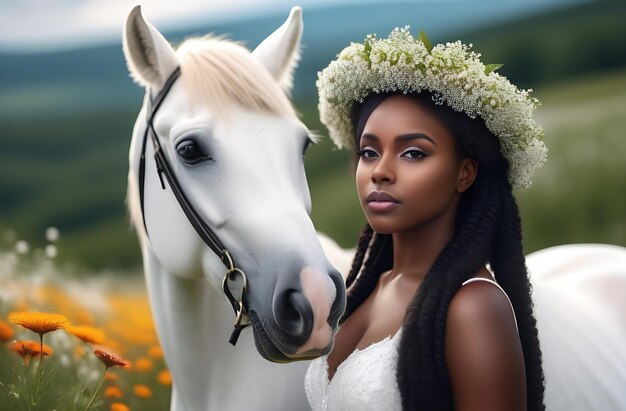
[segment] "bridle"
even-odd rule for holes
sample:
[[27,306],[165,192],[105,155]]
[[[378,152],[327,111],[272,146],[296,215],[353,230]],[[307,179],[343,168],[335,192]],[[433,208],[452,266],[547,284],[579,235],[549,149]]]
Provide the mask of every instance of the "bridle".
[[[222,280],[222,289],[232,305],[236,316],[233,330],[229,342],[234,346],[238,339],[242,329],[251,323],[247,308],[246,299],[248,288],[246,275],[241,269],[237,268],[231,255],[210,227],[205,223],[186,197],[180,186],[163,150],[153,124],[154,117],[175,81],[180,75],[180,67],[177,67],[166,81],[163,87],[155,97],[148,100],[147,115],[147,125],[143,138],[139,172],[139,181],[140,203],[145,231],[148,236],[144,206],[145,164],[145,153],[149,134],[154,146],[156,167],[162,188],[166,189],[165,183],[163,179],[164,175],[172,191],[186,216],[199,236],[206,244],[220,259],[227,269]],[[235,298],[229,288],[228,282],[233,280],[238,275],[242,276],[243,286],[240,299]]]

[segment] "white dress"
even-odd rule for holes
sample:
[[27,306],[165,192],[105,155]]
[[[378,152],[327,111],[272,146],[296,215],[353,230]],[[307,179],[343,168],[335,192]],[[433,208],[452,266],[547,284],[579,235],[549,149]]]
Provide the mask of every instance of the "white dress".
[[[307,397],[313,411],[352,411],[383,410],[388,411],[401,410],[401,399],[396,377],[396,369],[398,354],[398,348],[402,327],[394,336],[390,336],[361,350],[355,349],[338,367],[331,381],[328,380],[328,368],[327,355],[317,358],[310,363],[305,378],[305,389]],[[494,284],[504,291],[495,281],[478,277],[465,281],[462,285],[476,281],[486,281]]]

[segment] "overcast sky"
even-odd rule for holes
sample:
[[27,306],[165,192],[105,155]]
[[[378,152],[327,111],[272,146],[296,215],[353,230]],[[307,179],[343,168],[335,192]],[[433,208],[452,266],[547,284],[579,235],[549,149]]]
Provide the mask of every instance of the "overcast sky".
[[[303,10],[341,4],[378,3],[382,1],[368,0],[303,0],[297,1],[275,0],[0,0],[0,49],[25,50],[41,50],[66,48],[80,45],[107,42],[121,38],[121,33],[125,17],[135,4],[142,4],[142,10],[147,19],[164,30],[176,28],[184,24],[188,26],[201,22],[232,20],[251,15],[270,14],[281,12],[287,13],[293,5],[300,5]],[[437,0],[441,1],[466,1],[464,0]]]
[[483,7],[506,10],[529,10],[594,0],[390,0],[180,0],[0,0],[0,51],[33,52],[58,50],[102,43],[110,44],[121,40],[122,27],[129,11],[137,4],[142,4],[144,16],[162,31],[169,31],[184,27],[205,26],[214,22],[227,22],[253,16],[282,14],[286,17],[293,4],[301,6],[306,16],[307,10],[354,4],[368,4],[379,3],[392,5],[399,3],[480,3]]

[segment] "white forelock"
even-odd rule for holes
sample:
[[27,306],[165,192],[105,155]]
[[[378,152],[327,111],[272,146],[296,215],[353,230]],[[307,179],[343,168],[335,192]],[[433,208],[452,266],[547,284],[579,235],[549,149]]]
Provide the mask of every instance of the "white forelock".
[[219,37],[209,35],[202,37],[189,39],[182,43],[176,53],[180,62],[181,72],[181,78],[192,97],[205,104],[219,117],[227,117],[229,109],[235,106],[241,106],[257,111],[264,111],[287,117],[297,118],[296,113],[287,96],[279,84],[262,64],[254,58],[246,48],[236,42]]

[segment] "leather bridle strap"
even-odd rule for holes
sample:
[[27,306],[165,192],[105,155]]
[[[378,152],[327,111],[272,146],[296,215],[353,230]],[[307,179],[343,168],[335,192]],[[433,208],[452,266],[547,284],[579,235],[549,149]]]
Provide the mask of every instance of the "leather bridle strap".
[[[154,117],[175,81],[180,75],[180,69],[178,66],[166,81],[163,87],[153,100],[149,101],[146,111],[147,115],[147,125],[143,138],[139,172],[139,180],[140,202],[145,231],[148,236],[144,207],[145,165],[145,156],[147,140],[149,134],[153,143],[155,153],[154,156],[158,174],[162,188],[166,189],[163,175],[189,221],[199,236],[206,244],[221,260],[227,269],[222,281],[222,288],[233,308],[236,317],[233,331],[229,340],[230,344],[235,345],[242,329],[251,323],[246,306],[245,300],[247,292],[247,278],[244,272],[235,266],[233,258],[214,232],[202,219],[192,206],[182,190],[162,148],[153,124]],[[234,297],[228,286],[228,280],[233,281],[237,275],[242,276],[243,284],[241,296],[239,300]]]

